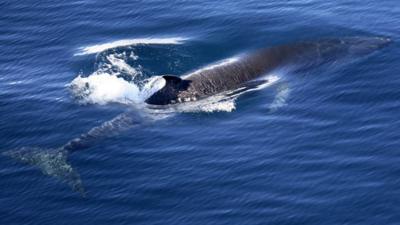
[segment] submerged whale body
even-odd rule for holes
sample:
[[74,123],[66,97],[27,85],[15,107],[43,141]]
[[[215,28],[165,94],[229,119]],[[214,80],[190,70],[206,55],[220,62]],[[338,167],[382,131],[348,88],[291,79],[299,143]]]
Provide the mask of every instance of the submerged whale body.
[[281,67],[287,66],[295,68],[314,66],[328,62],[339,58],[365,55],[370,53],[385,46],[391,42],[390,38],[376,37],[350,37],[346,38],[327,39],[311,42],[304,42],[278,46],[270,48],[266,48],[244,56],[237,59],[232,62],[227,63],[208,69],[197,71],[183,76],[184,78],[172,75],[164,75],[165,83],[164,87],[155,93],[146,100],[146,104],[157,105],[165,105],[188,101],[193,101],[226,91],[237,89],[249,82],[258,78],[265,74]]
[[[166,75],[158,79],[162,85],[157,86],[158,91],[150,95],[146,102],[155,105],[164,105],[178,103],[184,101],[192,101],[228,91],[235,91],[251,87],[258,82],[257,78],[261,77],[265,74],[281,67],[305,68],[318,65],[341,58],[365,55],[383,47],[389,43],[391,39],[383,38],[343,38],[341,39],[329,39],[313,42],[308,42],[279,46],[261,50],[222,64],[209,67],[193,72],[181,77],[170,75]],[[71,188],[85,196],[85,191],[79,174],[70,164],[68,158],[70,153],[86,149],[92,146],[102,139],[116,135],[125,130],[141,125],[142,121],[137,113],[128,111],[98,126],[57,148],[51,149],[32,147],[25,147],[3,152],[2,154],[38,168],[45,174],[59,179],[67,183]]]

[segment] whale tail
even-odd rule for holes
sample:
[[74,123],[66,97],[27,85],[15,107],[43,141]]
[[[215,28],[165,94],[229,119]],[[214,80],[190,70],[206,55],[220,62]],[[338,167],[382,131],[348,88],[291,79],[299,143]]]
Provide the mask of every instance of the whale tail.
[[61,148],[57,149],[45,149],[33,147],[34,148],[27,147],[23,147],[18,149],[4,152],[3,155],[10,157],[20,162],[28,164],[38,168],[42,171],[43,174],[54,177],[68,184],[74,191],[79,192],[83,196],[85,196],[85,190],[84,190],[80,176],[77,172],[68,162],[68,158],[69,152],[65,149]]
[[4,152],[1,154],[10,157],[20,162],[31,165],[40,169],[44,174],[58,179],[66,183],[75,191],[80,193],[85,198],[85,193],[80,176],[76,170],[69,164],[68,159],[69,154],[79,150],[83,150],[97,143],[103,138],[114,136],[141,123],[141,120],[136,120],[134,116],[136,113],[132,111],[128,111],[117,116],[111,120],[105,122],[98,126],[93,128],[86,133],[82,134],[77,138],[71,140],[61,147],[54,149],[49,149],[34,147],[24,147],[17,149]]

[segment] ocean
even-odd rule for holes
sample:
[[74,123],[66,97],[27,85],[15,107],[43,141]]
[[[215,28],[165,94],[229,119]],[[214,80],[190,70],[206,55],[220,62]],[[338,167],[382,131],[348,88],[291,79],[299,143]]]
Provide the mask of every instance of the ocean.
[[[1,0],[0,5],[0,225],[127,224],[252,224],[301,224],[314,225],[353,224],[400,224],[400,31],[400,3],[395,0],[372,1],[341,0],[247,1],[178,1],[111,1],[79,0],[63,1]],[[160,75],[171,74],[181,76],[194,71],[211,69],[238,59],[242,55],[258,49],[299,42],[344,37],[387,37],[393,42],[386,47],[365,56],[339,58],[320,66],[292,71],[281,68],[265,75],[269,82],[254,90],[227,99],[221,96],[165,108],[149,107],[143,102],[162,85],[157,79]],[[65,146],[80,145],[86,149],[69,151]]]

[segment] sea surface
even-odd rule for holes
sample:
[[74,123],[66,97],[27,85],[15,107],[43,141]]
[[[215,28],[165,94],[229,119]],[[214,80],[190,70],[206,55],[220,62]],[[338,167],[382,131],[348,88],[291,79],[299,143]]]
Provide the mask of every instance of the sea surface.
[[[143,224],[199,225],[214,224],[284,224],[330,225],[335,224],[390,225],[400,224],[400,5],[398,0],[358,0],[230,1],[226,0],[178,1],[125,1],[75,0],[65,1],[1,0],[0,5],[0,158],[0,225]],[[239,55],[261,48],[304,41],[355,36],[360,37],[389,37],[394,42],[383,49],[362,57],[341,59],[318,67],[292,72],[283,69],[266,75],[271,82],[259,89],[228,99],[214,99],[167,109],[148,109],[142,103],[157,84],[154,80],[158,75],[169,74],[181,75],[227,63]],[[89,148],[81,151],[59,152],[61,146],[92,129]],[[8,154],[22,150],[30,153],[25,164]]]

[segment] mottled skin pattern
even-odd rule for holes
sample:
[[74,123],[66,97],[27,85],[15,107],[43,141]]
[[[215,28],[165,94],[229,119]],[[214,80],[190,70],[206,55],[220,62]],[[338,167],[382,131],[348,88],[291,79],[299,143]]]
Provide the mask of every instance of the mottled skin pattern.
[[232,62],[227,63],[208,69],[200,70],[183,76],[184,79],[170,75],[163,76],[166,81],[166,86],[154,94],[146,101],[148,104],[161,105],[171,104],[188,101],[192,101],[226,91],[234,90],[242,86],[248,82],[279,68],[285,66],[291,66],[298,68],[314,66],[344,57],[353,57],[370,53],[385,46],[390,43],[390,39],[378,37],[352,37],[348,38],[326,39],[318,41],[297,43],[262,49],[253,53],[245,55]]

